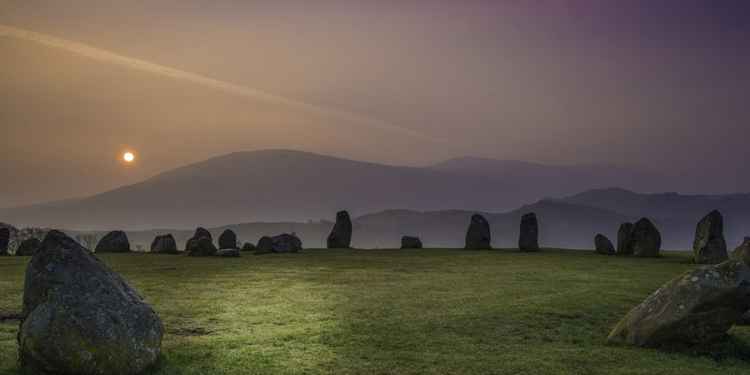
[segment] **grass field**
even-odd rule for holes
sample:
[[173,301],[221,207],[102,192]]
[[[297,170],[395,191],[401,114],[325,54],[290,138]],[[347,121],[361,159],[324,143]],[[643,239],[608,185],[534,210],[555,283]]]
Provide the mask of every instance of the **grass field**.
[[[297,255],[246,256],[237,259],[125,254],[102,255],[102,259],[132,283],[160,314],[167,329],[163,344],[163,359],[156,374],[238,374],[261,373],[414,374],[437,373],[550,374],[737,374],[750,372],[750,328],[734,328],[728,341],[707,348],[683,353],[610,346],[603,344],[610,329],[626,312],[664,282],[692,267],[686,254],[670,254],[658,260],[597,256],[590,252],[551,250],[526,254],[510,251],[421,250],[417,251],[383,250],[309,250]],[[28,258],[0,257],[0,312],[20,310],[24,269]],[[0,323],[0,374],[15,374],[17,322]]]

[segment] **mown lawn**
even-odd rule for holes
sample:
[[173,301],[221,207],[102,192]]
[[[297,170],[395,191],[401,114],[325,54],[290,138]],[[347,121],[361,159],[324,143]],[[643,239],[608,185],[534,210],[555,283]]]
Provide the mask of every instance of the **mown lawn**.
[[[156,374],[242,374],[255,373],[418,374],[441,373],[544,374],[733,374],[750,373],[750,328],[735,328],[726,342],[686,353],[608,346],[603,343],[610,329],[626,312],[664,282],[692,267],[685,254],[670,254],[658,260],[597,256],[590,252],[550,250],[534,254],[503,251],[423,250],[308,250],[301,254],[252,256],[233,259],[156,255],[101,255],[110,266],[125,276],[159,312],[168,330],[163,343],[163,360]],[[29,258],[0,257],[0,313],[20,310],[24,267]],[[0,323],[0,374],[15,374],[17,322]]]

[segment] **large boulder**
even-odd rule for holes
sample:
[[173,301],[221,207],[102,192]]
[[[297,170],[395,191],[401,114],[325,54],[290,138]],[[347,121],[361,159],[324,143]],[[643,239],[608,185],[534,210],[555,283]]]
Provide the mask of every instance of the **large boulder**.
[[538,236],[539,234],[538,221],[535,213],[527,213],[522,216],[520,226],[519,239],[518,244],[520,251],[528,252],[539,251]]
[[653,223],[648,218],[643,218],[634,224],[632,235],[632,243],[633,255],[640,257],[657,257],[660,255],[661,245],[661,237],[660,233]]
[[731,258],[734,259],[743,261],[748,264],[750,264],[750,237],[745,237],[743,243],[736,248],[732,251]]
[[633,243],[632,238],[634,226],[632,223],[627,222],[620,225],[618,232],[617,238],[617,242],[616,255],[633,255]]
[[225,229],[219,237],[218,243],[220,249],[238,249],[237,241],[237,237],[234,231],[230,229]]
[[41,241],[35,237],[31,237],[26,239],[22,241],[16,250],[15,255],[20,256],[33,256],[39,249],[41,245]]
[[336,221],[327,239],[327,248],[332,249],[340,248],[341,249],[345,249],[350,248],[352,235],[352,223],[349,215],[347,211],[339,211],[336,216]]
[[20,368],[26,373],[35,374],[129,375],[142,373],[155,364],[160,354],[163,329],[162,322],[156,313],[121,276],[111,270],[86,249],[60,231],[50,231],[27,267],[24,287],[22,321],[18,335]]
[[9,228],[4,227],[0,227],[0,256],[5,256],[9,255],[10,236],[10,232]]
[[401,240],[401,249],[422,249],[423,245],[421,240],[419,237],[409,236],[403,236]]
[[214,245],[211,239],[208,237],[202,236],[204,237],[194,237],[187,241],[185,252],[186,251],[188,256],[201,257],[212,256],[216,254],[218,250]]
[[271,237],[265,236],[260,239],[255,254],[279,253],[295,253],[302,250],[302,241],[293,233],[291,234],[283,234]]
[[723,232],[723,217],[719,211],[715,210],[707,215],[697,224],[693,246],[694,258],[694,262],[698,264],[718,264],[728,259],[727,247]]
[[605,235],[601,234],[597,234],[594,239],[595,245],[595,252],[599,254],[606,255],[614,255],[616,252],[614,246],[610,240]]
[[706,266],[687,272],[665,284],[628,313],[616,326],[609,335],[608,343],[622,343],[644,347],[679,346],[706,343],[725,336],[728,330],[741,319],[750,307],[750,267],[742,261],[730,260],[718,265]]
[[160,235],[155,237],[151,244],[150,250],[152,253],[167,254],[174,254],[178,253],[178,251],[175,239],[172,234],[168,234],[164,235]]
[[98,243],[94,251],[98,253],[111,252],[118,253],[131,251],[130,244],[127,236],[125,232],[121,231],[112,231],[105,235]]
[[488,221],[480,214],[472,215],[470,224],[466,234],[465,243],[465,249],[472,250],[491,249],[491,235]]

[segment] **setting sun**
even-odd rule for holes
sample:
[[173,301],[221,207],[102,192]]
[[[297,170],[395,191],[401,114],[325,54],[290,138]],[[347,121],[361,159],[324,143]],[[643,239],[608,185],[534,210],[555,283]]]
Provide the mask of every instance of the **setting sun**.
[[135,155],[131,152],[125,152],[122,157],[123,161],[124,161],[127,163],[132,163],[135,159]]

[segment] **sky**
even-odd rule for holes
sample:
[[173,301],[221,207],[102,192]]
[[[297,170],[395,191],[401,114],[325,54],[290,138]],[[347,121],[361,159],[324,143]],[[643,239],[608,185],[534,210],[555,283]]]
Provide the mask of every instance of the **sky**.
[[[220,0],[104,1],[0,0],[0,207],[88,195],[141,180],[166,170],[230,152],[272,148],[296,149],[361,160],[402,165],[426,165],[454,157],[471,156],[562,164],[606,164],[634,167],[675,177],[674,191],[689,193],[750,192],[747,144],[750,128],[747,95],[750,84],[750,6],[747,1],[675,0],[652,1],[576,0],[417,1],[293,0],[259,1]],[[124,165],[117,157],[127,149],[136,153],[136,164]]]

